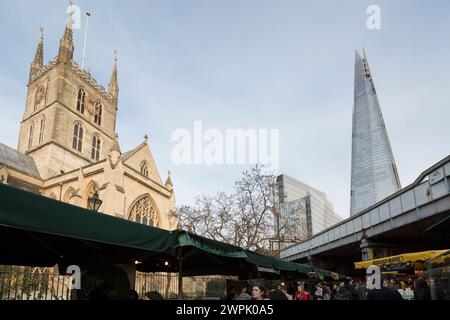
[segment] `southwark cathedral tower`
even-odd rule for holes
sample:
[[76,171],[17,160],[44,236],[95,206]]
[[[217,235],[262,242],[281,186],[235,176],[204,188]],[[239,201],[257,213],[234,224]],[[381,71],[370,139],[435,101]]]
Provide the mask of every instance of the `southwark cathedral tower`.
[[73,59],[74,47],[71,25],[67,24],[59,44],[59,50],[56,57],[44,64],[44,43],[42,34],[29,71],[28,88],[23,116],[21,120],[17,151],[0,143],[0,183],[5,183],[61,201],[74,205],[86,208],[88,198],[96,193],[103,202],[99,212],[170,230],[176,229],[177,224],[175,213],[175,196],[170,174],[164,184],[153,158],[146,136],[142,143],[132,150],[122,153],[119,144],[116,128],[117,113],[119,106],[119,91],[117,58],[114,62],[111,78],[106,89],[97,83],[90,73],[82,69]]

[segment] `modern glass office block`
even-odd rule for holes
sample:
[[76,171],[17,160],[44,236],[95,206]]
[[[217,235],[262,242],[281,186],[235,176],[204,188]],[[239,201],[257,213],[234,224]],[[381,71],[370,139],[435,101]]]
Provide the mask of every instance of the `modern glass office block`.
[[[280,239],[289,240],[304,240],[312,236],[341,221],[343,219],[334,212],[333,204],[327,198],[325,193],[291,177],[284,174],[278,176],[276,182],[275,191],[276,201],[278,209],[278,216],[275,217],[275,234],[279,233]],[[277,227],[279,221],[280,227]]]

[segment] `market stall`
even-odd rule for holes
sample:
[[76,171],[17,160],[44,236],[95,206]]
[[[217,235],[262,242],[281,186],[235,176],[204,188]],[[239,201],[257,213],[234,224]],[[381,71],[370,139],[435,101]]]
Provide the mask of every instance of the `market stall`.
[[51,267],[57,265],[60,274],[65,274],[68,266],[77,265],[85,274],[89,271],[94,275],[101,274],[110,269],[112,274],[117,274],[116,266],[123,269],[130,282],[128,287],[122,291],[124,296],[134,285],[134,276],[136,271],[147,272],[161,272],[178,273],[179,294],[182,298],[183,277],[203,275],[235,275],[244,280],[260,277],[281,281],[285,278],[306,278],[313,275],[323,279],[329,276],[331,272],[300,264],[289,262],[232,245],[210,239],[181,230],[168,231],[100,213],[64,203],[6,185],[0,184],[0,260],[0,264],[22,266]]
[[411,283],[418,278],[424,278],[429,287],[432,300],[446,300],[450,299],[449,295],[450,281],[450,250],[433,250],[408,253],[365,261],[355,262],[355,269],[366,269],[372,266],[379,266],[381,274],[384,280],[388,279],[396,283],[403,282]]

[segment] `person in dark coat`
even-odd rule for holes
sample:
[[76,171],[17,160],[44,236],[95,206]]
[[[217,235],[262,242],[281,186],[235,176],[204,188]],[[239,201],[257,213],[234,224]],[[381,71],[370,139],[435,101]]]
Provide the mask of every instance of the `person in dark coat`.
[[333,300],[351,300],[351,295],[348,291],[344,284],[341,284],[338,288],[336,292],[336,293],[332,299]]
[[109,300],[113,290],[112,286],[108,283],[103,283],[102,285],[98,287],[91,291],[89,296],[89,300],[98,301],[107,301]]
[[164,300],[164,299],[160,293],[156,291],[149,291],[151,292],[146,292],[143,299],[146,300]]
[[271,291],[268,296],[268,299],[271,300],[288,300],[288,299],[285,293],[282,291],[278,289]]
[[367,300],[403,300],[402,296],[400,294],[397,290],[394,289],[389,287],[389,283],[385,280],[383,283],[382,287],[379,289],[372,289],[368,290],[367,295]]
[[129,294],[127,298],[127,300],[135,301],[140,299],[139,298],[138,293],[134,290],[130,290]]
[[415,300],[431,300],[431,297],[429,288],[427,283],[425,279],[421,278],[417,278],[414,283],[415,291]]
[[251,295],[247,293],[247,287],[246,285],[242,285],[239,289],[239,294],[236,294],[234,298],[234,300],[250,300],[252,299]]
[[354,285],[353,280],[350,279],[345,282],[345,286],[347,291],[350,296],[350,300],[359,300],[358,292],[357,291]]
[[361,300],[365,300],[367,299],[367,295],[366,286],[362,281],[359,281],[357,286],[356,288],[358,295],[358,299]]

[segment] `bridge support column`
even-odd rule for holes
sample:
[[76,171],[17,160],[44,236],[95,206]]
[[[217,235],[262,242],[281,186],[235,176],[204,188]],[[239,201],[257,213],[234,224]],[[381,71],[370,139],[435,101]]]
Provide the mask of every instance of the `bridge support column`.
[[385,257],[391,255],[391,250],[385,245],[378,243],[374,243],[369,240],[365,238],[362,238],[361,241],[360,245],[362,258],[362,261],[364,261]]
[[310,266],[313,266],[313,262],[314,258],[310,255],[308,255],[307,259]]
[[373,248],[370,246],[370,242],[367,239],[363,238],[362,237],[360,245],[362,258],[362,261],[372,260],[374,256],[373,252]]

